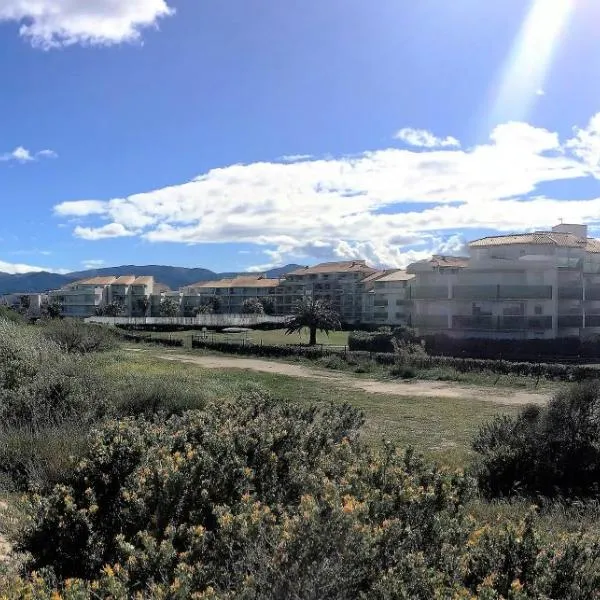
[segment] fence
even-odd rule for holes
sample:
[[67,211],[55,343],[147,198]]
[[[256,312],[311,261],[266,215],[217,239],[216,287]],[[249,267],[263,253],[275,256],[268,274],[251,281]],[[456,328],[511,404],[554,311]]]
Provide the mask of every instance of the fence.
[[284,325],[290,320],[288,316],[225,314],[201,314],[196,317],[111,317],[95,316],[86,318],[86,322],[110,325],[115,325],[133,327],[151,327],[155,326],[184,327],[192,328],[197,327],[210,327],[214,328],[235,327],[253,327],[261,325],[276,324]]

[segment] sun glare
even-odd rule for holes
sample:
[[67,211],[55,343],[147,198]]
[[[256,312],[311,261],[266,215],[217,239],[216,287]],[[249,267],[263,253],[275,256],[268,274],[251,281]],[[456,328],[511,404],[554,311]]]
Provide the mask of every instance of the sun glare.
[[568,24],[577,0],[532,0],[532,5],[518,35],[494,92],[489,127],[510,120],[522,120],[527,118],[534,102],[543,94],[544,85],[562,34]]

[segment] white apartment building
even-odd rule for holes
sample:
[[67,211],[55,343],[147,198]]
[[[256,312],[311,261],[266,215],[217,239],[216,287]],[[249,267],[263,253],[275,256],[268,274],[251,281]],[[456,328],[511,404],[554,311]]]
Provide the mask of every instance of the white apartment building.
[[455,337],[475,337],[521,339],[568,337],[572,336],[583,337],[600,334],[600,241],[588,238],[586,225],[561,224],[548,231],[490,237],[470,242],[470,258],[437,257],[409,265],[408,272],[416,276],[411,285],[413,324],[421,334],[442,332]]
[[304,267],[287,274],[280,287],[280,298],[278,308],[279,314],[292,314],[297,301],[305,297],[312,297],[327,301],[340,316],[343,323],[361,323],[363,313],[363,281],[379,271],[369,266],[362,260],[347,261],[322,263],[311,267]]
[[41,314],[44,303],[47,301],[47,295],[38,293],[16,293],[14,294],[7,294],[0,296],[0,304],[11,308],[24,314],[32,316],[37,316]]
[[415,274],[410,274],[403,270],[394,270],[386,272],[373,281],[373,314],[371,319],[369,314],[363,313],[362,322],[386,326],[384,325],[394,326],[410,324],[412,319],[411,283],[415,278]]
[[94,315],[105,306],[114,303],[120,304],[123,308],[123,314],[131,316],[145,316],[149,309],[151,296],[154,292],[154,277],[118,276],[108,276],[104,277],[96,277],[71,283],[59,290],[49,292],[49,303],[56,302],[61,305],[63,317],[88,317]]
[[279,287],[281,283],[279,279],[270,279],[262,275],[244,275],[236,277],[214,281],[205,281],[183,288],[181,302],[183,316],[190,317],[195,316],[200,307],[216,299],[219,306],[219,312],[230,314],[239,314],[243,312],[243,305],[246,300],[255,298],[262,299],[268,299],[272,301],[274,310],[277,311],[278,301],[281,295]]

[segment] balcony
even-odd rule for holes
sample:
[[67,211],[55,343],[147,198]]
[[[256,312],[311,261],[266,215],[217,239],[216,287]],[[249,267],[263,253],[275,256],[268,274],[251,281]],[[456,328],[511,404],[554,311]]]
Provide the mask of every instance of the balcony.
[[498,288],[498,299],[505,300],[540,299],[538,300],[552,299],[552,286],[540,285],[500,285]]
[[558,298],[568,300],[583,300],[583,287],[576,285],[572,286],[560,286],[558,289]]
[[586,315],[586,318],[585,323],[586,327],[600,327],[600,315]]
[[512,331],[535,330],[545,330],[552,329],[552,316],[510,316],[472,315],[464,316],[454,315],[452,322],[453,329],[457,329],[487,331]]
[[495,300],[498,296],[498,285],[457,285],[453,287],[452,296],[454,299],[475,300],[488,300],[486,299]]
[[448,299],[448,290],[447,286],[416,286],[410,288],[411,292],[411,297],[414,299],[420,299],[424,300],[433,299]]
[[585,299],[588,301],[600,301],[600,286],[596,285],[593,285],[586,288],[585,293]]
[[583,328],[583,315],[558,315],[558,328]]
[[448,319],[446,315],[420,315],[415,317],[413,323],[415,327],[418,327],[428,329],[448,329]]
[[494,329],[496,319],[491,315],[460,316],[459,316],[455,315],[452,319],[452,329],[464,329],[487,330]]

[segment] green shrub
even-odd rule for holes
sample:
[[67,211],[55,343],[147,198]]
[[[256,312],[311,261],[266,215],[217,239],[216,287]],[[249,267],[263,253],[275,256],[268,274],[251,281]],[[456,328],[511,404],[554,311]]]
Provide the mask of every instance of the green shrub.
[[12,390],[22,386],[33,380],[36,376],[45,366],[54,364],[60,360],[60,349],[53,343],[45,338],[36,330],[32,327],[20,325],[0,319],[0,390]]
[[479,455],[475,465],[475,472],[481,488],[487,496],[504,496],[519,493],[535,496],[598,497],[600,493],[600,383],[588,382],[558,392],[546,407],[531,406],[526,408],[516,417],[499,417],[482,427],[473,444],[473,448]]
[[336,355],[329,355],[321,358],[317,361],[319,365],[324,367],[328,369],[337,370],[341,370],[345,369],[348,365],[340,356]]
[[388,444],[378,451],[367,450],[355,439],[360,416],[350,407],[298,408],[255,398],[247,402],[214,405],[163,421],[142,419],[108,423],[92,434],[89,450],[70,478],[36,502],[36,509],[21,546],[32,553],[31,569],[50,574],[46,581],[35,573],[24,579],[0,579],[0,593],[7,598],[34,597],[48,600],[55,589],[69,599],[107,597],[237,599],[319,598],[338,600],[353,598],[428,600],[432,598],[467,598],[529,600],[542,598],[587,599],[597,597],[600,581],[598,540],[591,536],[567,535],[553,542],[535,529],[533,516],[518,524],[478,525],[466,512],[464,504],[471,496],[470,480],[462,475],[439,471],[410,452],[403,453]]
[[182,413],[187,410],[203,408],[206,403],[205,393],[195,380],[177,379],[165,379],[161,377],[143,376],[132,377],[124,379],[116,384],[111,396],[111,400],[118,414],[126,416],[135,416],[142,415],[151,416],[158,413],[169,416]]
[[0,320],[8,321],[17,324],[25,324],[27,321],[26,317],[17,311],[10,307],[5,305],[0,305]]
[[113,331],[102,325],[90,324],[74,319],[65,319],[63,320],[51,320],[44,325],[42,330],[45,336],[56,343],[67,352],[84,354],[92,352],[98,352],[110,350],[116,348],[117,336]]
[[69,477],[77,463],[85,451],[88,427],[72,423],[47,427],[36,432],[28,428],[3,428],[0,432],[0,488],[4,491],[47,491],[53,486]]
[[412,379],[417,377],[417,372],[414,367],[404,364],[399,364],[391,369],[390,373],[393,377],[397,377],[403,379]]

